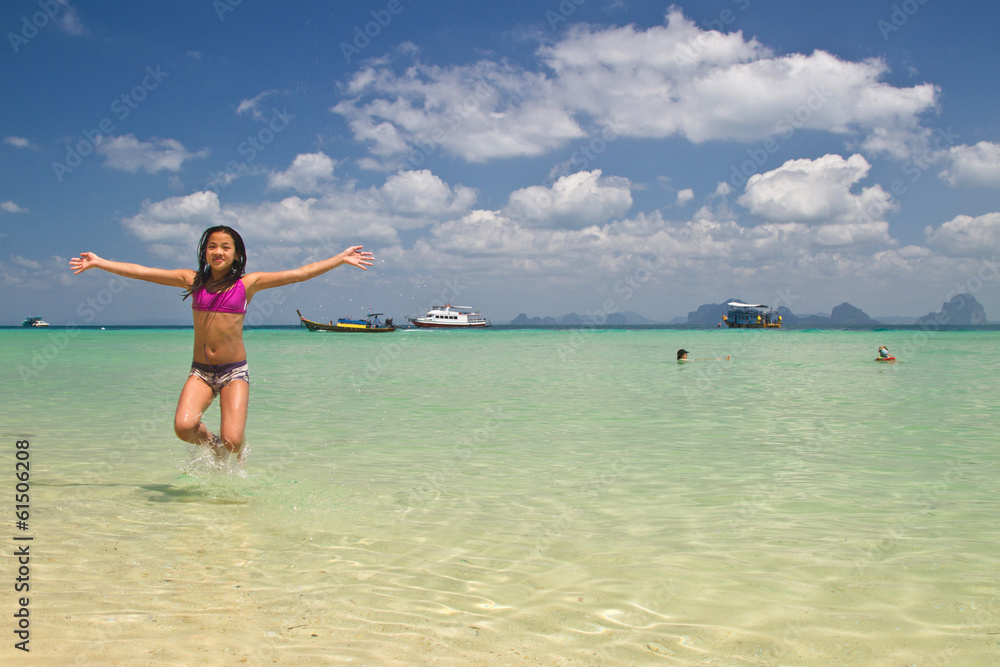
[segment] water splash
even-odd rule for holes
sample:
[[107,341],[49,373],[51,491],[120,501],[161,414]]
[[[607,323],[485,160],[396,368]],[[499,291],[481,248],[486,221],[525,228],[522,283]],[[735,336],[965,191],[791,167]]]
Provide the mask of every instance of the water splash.
[[229,479],[249,479],[250,475],[247,471],[247,466],[251,453],[250,446],[246,445],[238,455],[234,454],[223,448],[213,448],[191,444],[189,448],[189,460],[182,466],[181,471],[185,474],[198,479],[211,478],[222,475]]

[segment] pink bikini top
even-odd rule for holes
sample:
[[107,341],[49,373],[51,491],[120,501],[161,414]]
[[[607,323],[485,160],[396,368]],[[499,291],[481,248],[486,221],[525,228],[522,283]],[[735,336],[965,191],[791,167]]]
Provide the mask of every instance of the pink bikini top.
[[192,294],[192,310],[241,314],[245,314],[247,310],[246,290],[241,280],[237,280],[231,288],[227,291],[213,294],[206,291],[203,286]]

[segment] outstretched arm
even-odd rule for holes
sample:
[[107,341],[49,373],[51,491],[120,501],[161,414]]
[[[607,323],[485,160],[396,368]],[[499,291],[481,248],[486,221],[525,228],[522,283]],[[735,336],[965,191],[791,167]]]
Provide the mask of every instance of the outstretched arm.
[[247,275],[244,279],[248,297],[261,290],[308,280],[323,274],[343,264],[351,265],[364,270],[373,265],[373,253],[361,250],[363,246],[351,246],[336,256],[294,269],[274,272],[255,272]]
[[92,268],[97,268],[120,276],[142,280],[158,284],[188,288],[193,283],[195,272],[189,269],[180,269],[170,270],[146,267],[138,264],[118,262],[103,259],[91,252],[84,252],[78,257],[70,258],[70,267],[75,275]]

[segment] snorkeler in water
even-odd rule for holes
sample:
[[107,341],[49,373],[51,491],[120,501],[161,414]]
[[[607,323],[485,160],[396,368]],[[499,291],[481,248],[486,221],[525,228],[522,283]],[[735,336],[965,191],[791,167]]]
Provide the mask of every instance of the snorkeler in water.
[[[680,348],[677,352],[677,362],[685,361],[689,361],[688,357],[689,351]],[[730,355],[728,355],[724,358],[717,358],[711,359],[707,358],[703,359],[697,359],[698,361],[715,360],[730,360]]]
[[[240,454],[244,446],[249,397],[249,374],[243,338],[244,319],[250,299],[261,290],[309,280],[344,264],[367,270],[374,258],[371,252],[362,251],[362,246],[351,246],[336,256],[294,269],[272,272],[245,273],[246,253],[243,240],[233,228],[219,225],[205,230],[198,245],[198,269],[158,269],[135,264],[105,260],[90,252],[81,253],[80,257],[69,259],[74,275],[94,267],[121,276],[184,289],[184,299],[191,297],[194,329],[194,346],[192,368],[179,397],[174,420],[174,433],[184,442],[210,447],[220,459],[230,452]],[[221,417],[218,435],[213,434],[202,421],[202,415],[217,395],[219,399]]]

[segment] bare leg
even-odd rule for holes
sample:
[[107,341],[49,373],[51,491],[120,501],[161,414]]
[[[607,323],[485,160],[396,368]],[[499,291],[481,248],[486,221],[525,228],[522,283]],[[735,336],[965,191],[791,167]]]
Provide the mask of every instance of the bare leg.
[[220,410],[221,414],[220,433],[222,443],[229,452],[240,454],[245,442],[245,429],[248,411],[249,393],[249,384],[244,380],[234,380],[221,389],[220,396]]
[[202,380],[193,376],[189,376],[183,388],[179,398],[175,415],[174,426],[175,433],[179,439],[193,444],[211,447],[219,456],[218,445],[213,445],[214,436],[202,422],[202,415],[211,403],[213,396],[212,389]]

